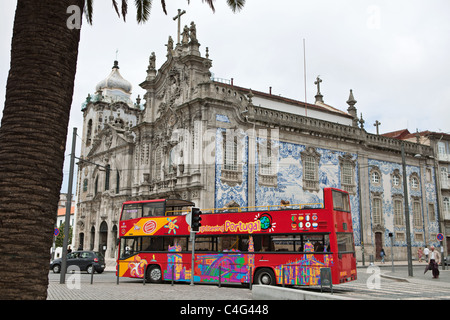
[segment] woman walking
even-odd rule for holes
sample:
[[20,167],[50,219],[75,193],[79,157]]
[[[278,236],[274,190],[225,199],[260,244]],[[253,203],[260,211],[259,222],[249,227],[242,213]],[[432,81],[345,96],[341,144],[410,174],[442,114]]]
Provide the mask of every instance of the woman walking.
[[419,247],[417,254],[418,252],[418,261],[421,262],[422,262],[422,260],[423,252],[421,247]]

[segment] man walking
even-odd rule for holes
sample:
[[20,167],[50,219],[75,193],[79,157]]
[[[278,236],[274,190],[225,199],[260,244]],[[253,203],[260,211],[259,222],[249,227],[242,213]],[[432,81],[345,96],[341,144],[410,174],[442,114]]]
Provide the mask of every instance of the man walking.
[[429,262],[428,258],[429,254],[429,250],[427,246],[425,246],[424,251],[425,258],[427,263]]
[[431,269],[432,270],[433,278],[437,279],[438,277],[439,279],[439,271],[438,266],[440,262],[440,254],[437,250],[436,251],[434,246],[431,246],[429,256],[430,260],[429,265],[429,269]]

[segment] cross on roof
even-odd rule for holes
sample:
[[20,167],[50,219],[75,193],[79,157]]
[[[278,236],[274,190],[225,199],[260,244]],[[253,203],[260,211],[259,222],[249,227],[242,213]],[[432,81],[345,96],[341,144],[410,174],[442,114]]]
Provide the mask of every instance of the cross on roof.
[[320,91],[320,84],[322,81],[320,78],[320,76],[317,76],[315,83],[316,84],[318,89],[318,93],[316,94],[321,94]]
[[173,19],[174,21],[178,19],[178,27],[177,40],[177,44],[180,44],[181,25],[181,16],[187,12],[184,10],[178,9],[178,13]]
[[380,123],[377,119],[375,123],[374,124],[374,125],[376,128],[377,135],[379,135],[379,126],[381,125],[381,121]]

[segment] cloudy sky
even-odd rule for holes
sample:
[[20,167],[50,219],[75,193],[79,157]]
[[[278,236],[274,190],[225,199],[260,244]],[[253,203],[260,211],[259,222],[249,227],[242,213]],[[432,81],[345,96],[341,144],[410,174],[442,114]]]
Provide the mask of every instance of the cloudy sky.
[[[150,54],[155,51],[158,69],[165,61],[167,39],[170,35],[176,40],[177,24],[173,19],[179,8],[188,11],[182,18],[182,26],[195,22],[202,56],[208,46],[213,65],[211,70],[216,78],[233,79],[236,85],[266,92],[272,87],[272,93],[303,101],[305,96],[303,38],[306,43],[306,102],[313,102],[316,91],[314,80],[319,74],[322,79],[321,89],[325,103],[346,111],[349,90],[353,88],[358,114],[362,113],[367,131],[375,134],[374,121],[381,121],[381,133],[407,128],[412,132],[425,130],[450,132],[450,23],[448,19],[450,1],[446,0],[265,0],[249,0],[241,12],[234,14],[227,6],[225,0],[215,0],[216,12],[212,13],[208,5],[199,0],[191,0],[189,6],[186,0],[167,0],[167,16],[163,13],[158,0],[154,0],[150,20],[141,26],[135,20],[134,1],[129,1],[129,13],[126,24],[117,17],[110,0],[96,0],[94,4],[94,24],[83,23],[68,140],[67,154],[69,154],[73,127],[77,127],[81,136],[82,124],[81,106],[88,93],[94,94],[96,84],[107,76],[117,55],[122,76],[133,84],[133,99],[145,93],[139,86],[145,79]],[[0,6],[0,112],[3,108],[7,76],[9,70],[11,35],[16,4],[16,0],[2,0]],[[77,140],[78,150],[81,140]]]

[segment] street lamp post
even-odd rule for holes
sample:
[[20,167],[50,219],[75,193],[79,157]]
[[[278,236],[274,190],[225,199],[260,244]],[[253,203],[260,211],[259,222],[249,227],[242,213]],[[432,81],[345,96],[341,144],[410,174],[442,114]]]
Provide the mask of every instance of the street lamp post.
[[409,206],[408,195],[408,191],[407,187],[408,187],[406,167],[405,153],[404,142],[402,142],[401,147],[402,164],[403,172],[403,182],[405,202],[405,216],[406,234],[407,248],[408,270],[408,275],[413,278],[412,255],[411,243],[410,222]]
[[70,217],[72,202],[72,194],[73,174],[74,170],[75,150],[76,142],[77,128],[73,128],[73,133],[72,148],[70,162],[70,168],[68,189],[66,206],[65,221],[64,235],[62,253],[62,264],[60,278],[60,284],[65,284],[65,279],[67,263],[67,250],[69,234]]

